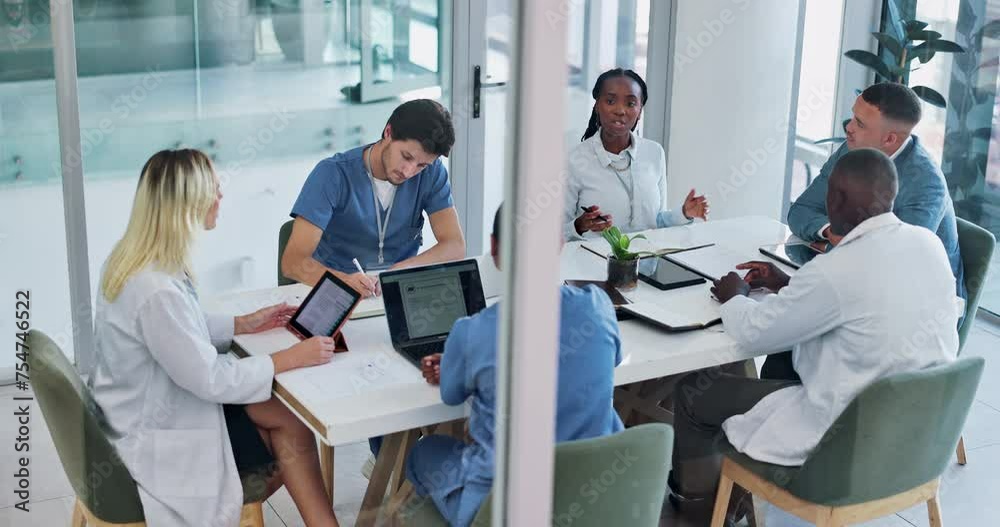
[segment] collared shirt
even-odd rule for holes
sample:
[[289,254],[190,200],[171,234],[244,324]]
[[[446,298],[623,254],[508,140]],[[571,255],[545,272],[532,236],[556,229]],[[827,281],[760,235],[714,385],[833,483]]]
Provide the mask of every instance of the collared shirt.
[[334,155],[320,162],[308,177],[291,212],[292,218],[301,217],[324,231],[313,257],[324,265],[342,272],[357,272],[351,259],[356,258],[366,270],[383,268],[416,255],[422,243],[424,212],[428,215],[453,206],[451,191],[447,171],[439,159],[396,188],[388,220],[384,245],[384,264],[378,264],[379,240],[376,213],[385,220],[388,211],[382,203],[376,208],[373,186],[364,164],[363,153],[367,145]]
[[[605,293],[593,286],[582,289],[569,286],[561,286],[560,342],[555,432],[557,442],[601,436],[621,431],[624,427],[613,407],[614,369],[622,360],[620,335],[612,304]],[[495,304],[472,316],[458,320],[452,328],[441,360],[440,385],[441,397],[446,404],[459,405],[470,399],[469,432],[473,442],[463,451],[459,486],[477,489],[484,492],[473,493],[480,501],[488,492],[494,475],[494,432],[496,397],[496,374],[499,304]],[[476,511],[478,504],[467,504],[463,510]]]
[[225,422],[222,403],[246,404],[269,400],[275,368],[269,356],[239,359],[216,348],[227,349],[234,332],[234,316],[204,314],[189,282],[181,273],[170,274],[150,268],[133,275],[113,303],[99,295],[95,317],[96,356],[88,383],[103,427],[136,482],[148,525],[238,525],[243,492]]
[[782,389],[762,399],[748,413],[727,419],[722,426],[731,443],[740,451],[760,461],[789,466],[801,465],[842,411],[869,384],[891,374],[913,371],[955,359],[958,347],[958,301],[947,256],[939,240],[926,229],[905,224],[891,212],[865,220],[845,236],[835,251],[816,257],[797,271],[786,287],[758,302],[739,295],[721,306],[724,329],[746,349],[766,351],[792,348],[794,366],[803,384]]
[[[598,236],[597,233],[586,233],[581,237],[576,231],[574,222],[583,212],[581,207],[599,206],[602,213],[613,215],[613,223],[624,232],[635,232],[650,229],[690,223],[683,213],[683,201],[675,210],[668,209],[665,153],[658,143],[640,137],[632,132],[630,146],[618,155],[605,151],[599,132],[593,136],[573,147],[568,156],[568,174],[565,191],[564,234],[567,240]],[[618,172],[622,179],[616,174],[615,166],[629,166]],[[630,200],[630,186],[634,188]],[[630,210],[633,217],[629,224]]]
[[[964,278],[964,271],[958,239],[957,226],[953,203],[944,176],[936,162],[922,145],[918,136],[910,134],[909,142],[902,145],[894,154],[893,162],[898,173],[898,193],[893,204],[893,213],[905,223],[924,227],[937,234],[947,253],[955,281],[956,293],[963,298],[967,297]],[[793,234],[806,241],[822,240],[818,235],[829,221],[826,210],[826,197],[830,175],[837,161],[850,150],[844,145],[834,152],[821,169],[819,175],[792,204],[787,215],[787,223]]]
[[[913,135],[908,135],[906,139],[889,157],[890,160],[895,161],[898,156],[906,149],[913,140]],[[827,239],[822,233],[831,225],[828,223],[826,223],[818,230],[817,235],[818,238]]]

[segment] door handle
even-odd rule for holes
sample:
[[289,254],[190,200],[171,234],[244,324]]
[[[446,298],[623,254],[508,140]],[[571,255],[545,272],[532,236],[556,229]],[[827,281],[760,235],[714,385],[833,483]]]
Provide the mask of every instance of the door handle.
[[480,118],[481,112],[481,90],[484,88],[493,88],[506,86],[507,82],[483,83],[481,78],[482,74],[481,67],[477,64],[474,68],[473,105],[473,118],[476,119]]

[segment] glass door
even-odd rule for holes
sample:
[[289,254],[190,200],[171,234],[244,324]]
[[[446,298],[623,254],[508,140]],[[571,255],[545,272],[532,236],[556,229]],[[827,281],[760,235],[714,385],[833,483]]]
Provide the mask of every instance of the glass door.
[[361,82],[358,98],[361,102],[368,102],[394,96],[400,93],[434,86],[439,83],[440,65],[446,58],[445,50],[450,39],[448,31],[441,31],[440,21],[445,2],[438,0],[369,0],[361,2],[358,9],[360,33]]
[[[579,141],[586,128],[594,102],[591,93],[594,82],[601,72],[616,67],[630,68],[645,77],[648,48],[650,0],[585,1],[564,3],[566,9],[552,16],[565,17],[568,24],[568,48],[566,61],[569,77],[568,86],[552,88],[562,91],[566,98],[553,96],[554,100],[564,100],[567,107],[567,121],[553,124],[554,137],[562,137],[568,148]],[[484,144],[489,146],[475,153],[474,157],[481,159],[483,174],[482,247],[469,247],[470,253],[489,250],[489,234],[492,228],[492,218],[503,197],[505,162],[504,146],[507,128],[507,85],[511,64],[511,0],[485,0],[484,54],[481,58],[483,88],[480,94],[481,117],[485,121]],[[651,97],[654,92],[666,93],[666,86],[650,86]],[[543,206],[550,200],[538,196],[538,204]]]

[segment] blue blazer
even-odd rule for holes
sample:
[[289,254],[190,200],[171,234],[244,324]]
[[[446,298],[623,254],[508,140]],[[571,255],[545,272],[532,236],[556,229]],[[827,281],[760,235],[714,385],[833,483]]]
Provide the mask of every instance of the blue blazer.
[[[961,298],[966,299],[963,265],[960,254],[954,208],[943,174],[938,166],[921,144],[917,136],[912,134],[912,140],[894,160],[898,175],[899,189],[892,212],[904,222],[926,228],[936,233],[944,245],[956,282],[956,292]],[[848,150],[845,142],[824,164],[818,176],[791,206],[787,218],[787,223],[795,235],[807,241],[819,240],[818,231],[829,222],[826,210],[826,196],[830,174],[835,164]]]

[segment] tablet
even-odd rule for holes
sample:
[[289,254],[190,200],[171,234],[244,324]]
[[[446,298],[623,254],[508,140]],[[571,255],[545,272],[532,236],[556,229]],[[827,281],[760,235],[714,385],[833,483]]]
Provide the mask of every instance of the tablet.
[[645,282],[661,290],[668,290],[700,284],[706,281],[702,276],[662,257],[639,261],[639,278]]
[[328,271],[327,271],[307,296],[289,322],[289,327],[305,339],[315,336],[333,336],[338,333],[350,314],[360,301],[362,295]]
[[763,254],[773,259],[797,269],[812,259],[812,258],[821,253],[817,251],[809,244],[801,243],[793,243],[772,245],[760,247],[759,251]]

